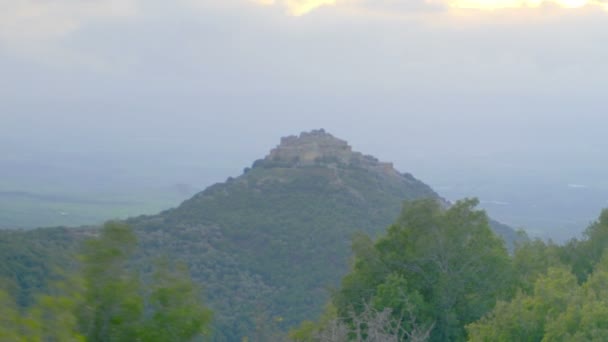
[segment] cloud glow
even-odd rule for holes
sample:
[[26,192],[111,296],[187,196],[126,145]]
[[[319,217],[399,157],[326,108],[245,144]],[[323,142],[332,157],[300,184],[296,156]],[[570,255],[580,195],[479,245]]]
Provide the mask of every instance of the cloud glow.
[[599,7],[605,10],[608,10],[608,3],[595,0],[448,0],[447,5],[452,8],[480,10],[487,10],[518,9],[540,8],[544,6],[553,6],[565,9],[575,9],[590,6],[594,6]]
[[134,16],[136,10],[135,0],[91,0],[87,1],[77,0],[56,0],[52,1],[32,0],[14,1],[0,0],[0,42],[5,41],[19,42],[25,40],[47,39],[61,37],[80,28],[84,23],[98,18]]
[[301,16],[309,13],[321,7],[326,6],[333,6],[337,4],[339,0],[282,0],[284,1],[276,0],[257,0],[257,3],[268,6],[275,5],[280,5],[286,8],[289,14],[295,16]]
[[337,0],[288,0],[287,5],[290,13],[296,16],[300,16],[308,13],[318,8],[323,6],[336,5]]
[[[490,11],[504,10],[531,9],[537,9],[545,7],[549,7],[565,9],[577,9],[587,7],[593,7],[602,9],[608,11],[608,1],[600,0],[424,0],[421,2],[430,5],[438,5],[448,9]],[[352,6],[364,9],[373,9],[379,4],[387,4],[392,5],[395,11],[399,11],[399,5],[405,4],[398,1],[387,0],[378,2],[363,0],[254,0],[257,4],[268,6],[282,6],[290,16],[302,16],[310,13],[322,7],[329,6]]]

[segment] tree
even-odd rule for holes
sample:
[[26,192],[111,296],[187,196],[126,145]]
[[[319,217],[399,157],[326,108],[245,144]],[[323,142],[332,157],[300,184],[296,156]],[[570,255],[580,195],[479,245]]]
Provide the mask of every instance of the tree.
[[565,264],[571,265],[574,273],[577,277],[580,283],[584,282],[592,271],[597,263],[599,262],[608,243],[608,209],[604,209],[600,215],[598,220],[590,225],[585,231],[582,240],[574,239],[567,243],[560,251],[561,259]]
[[148,299],[148,309],[151,313],[145,323],[141,335],[141,341],[152,342],[188,341],[197,335],[209,333],[208,327],[212,317],[211,311],[200,304],[200,291],[191,280],[186,266],[182,264],[172,265],[168,260],[163,259],[158,264],[151,292]]
[[14,301],[7,291],[0,289],[0,341],[22,341],[22,334],[20,330],[21,318],[17,309]]
[[464,340],[465,336],[464,326],[478,319],[494,307],[497,298],[508,296],[512,274],[509,256],[502,240],[492,233],[485,212],[474,209],[478,202],[470,199],[458,202],[446,209],[435,199],[424,199],[405,203],[400,217],[388,230],[386,235],[373,244],[360,237],[354,243],[355,259],[353,272],[345,277],[340,288],[333,297],[339,316],[347,316],[350,309],[359,314],[365,310],[365,303],[374,303],[376,310],[390,308],[394,318],[402,315],[406,308],[413,309],[417,318],[416,326],[433,326],[430,338],[435,341]]
[[523,291],[528,294],[533,292],[535,283],[538,278],[546,273],[550,267],[559,267],[564,265],[560,259],[560,247],[550,242],[546,243],[540,239],[530,240],[527,239],[517,245],[512,258],[515,286],[514,291],[519,290]]
[[79,313],[80,327],[89,342],[116,341],[135,341],[138,334],[138,329],[144,310],[144,301],[140,288],[139,277],[127,268],[127,263],[135,250],[137,241],[136,237],[127,225],[119,222],[107,222],[103,228],[98,238],[92,239],[86,242],[82,257],[84,285],[84,302]]
[[608,341],[608,210],[604,210],[598,221],[589,226],[582,240],[574,239],[564,246],[557,246],[537,241],[526,243],[517,249],[514,257],[515,271],[519,292],[510,302],[499,302],[493,311],[478,321],[467,326],[469,341]]
[[583,285],[579,285],[576,277],[565,267],[552,267],[543,275],[536,280],[533,293],[520,292],[511,302],[500,302],[492,312],[480,320],[467,326],[470,341],[606,341],[608,337],[608,255],[606,255],[591,274]]
[[[593,272],[588,278],[587,282],[580,287],[578,297],[569,296],[569,300],[567,308],[559,313],[556,318],[552,320],[548,320],[544,337],[545,341],[565,340],[572,341],[604,341],[608,340],[608,253],[604,252],[604,256],[596,266]],[[559,309],[553,306],[554,311]]]
[[[72,342],[81,342],[85,341],[84,336],[79,333],[77,327],[77,320],[74,314],[74,310],[78,303],[78,296],[72,297],[64,295],[58,294],[54,296],[48,295],[37,295],[35,304],[23,312],[20,312],[12,299],[6,291],[0,290],[0,341],[9,341],[38,342],[42,341],[51,342],[59,341]],[[57,291],[59,287],[65,288],[69,283],[59,282],[52,286]]]
[[201,304],[199,289],[193,283],[185,266],[171,264],[165,260],[161,260],[151,281],[143,285],[138,274],[129,267],[128,263],[136,248],[137,240],[135,235],[128,225],[117,222],[109,222],[103,228],[98,238],[92,239],[86,243],[82,259],[83,263],[84,293],[83,304],[79,311],[80,327],[89,342],[102,341],[189,341],[208,332],[207,328],[211,320],[211,311]]
[[165,260],[159,262],[153,278],[148,282],[142,282],[138,274],[128,264],[136,248],[137,238],[128,225],[117,222],[107,222],[97,237],[87,241],[83,248],[81,273],[64,276],[63,280],[57,281],[50,288],[50,293],[37,295],[35,304],[22,313],[17,308],[10,295],[0,288],[0,341],[45,342],[88,342],[176,341],[190,341],[208,333],[212,312],[201,303],[199,288],[193,283],[185,266],[172,264]]
[[[342,342],[347,341],[364,342],[398,342],[406,340],[412,342],[423,342],[429,339],[432,326],[423,327],[418,325],[416,316],[411,311],[400,315],[395,315],[393,310],[389,308],[376,309],[373,305],[364,303],[362,312],[357,313],[352,309],[346,317],[335,317],[328,319],[327,315],[317,324],[310,322],[304,322],[299,329],[293,331],[290,335],[291,339],[296,342]],[[331,315],[335,315],[336,311],[330,311]]]

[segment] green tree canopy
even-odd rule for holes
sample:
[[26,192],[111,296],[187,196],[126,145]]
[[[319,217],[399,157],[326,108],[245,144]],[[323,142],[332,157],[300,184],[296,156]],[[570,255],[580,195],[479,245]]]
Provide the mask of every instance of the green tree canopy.
[[81,257],[81,269],[79,273],[67,276],[52,287],[52,293],[38,295],[35,305],[21,312],[7,291],[0,289],[0,341],[40,342],[44,341],[87,342],[114,342],[153,341],[173,342],[192,341],[208,334],[208,329],[211,319],[211,311],[202,304],[200,290],[192,281],[185,266],[165,260],[159,263],[153,278],[144,282],[128,263],[137,246],[137,239],[129,226],[116,222],[108,222],[97,237],[90,239],[85,243]]
[[[390,308],[394,315],[408,315],[416,318],[414,325],[433,326],[430,338],[435,341],[456,341],[465,339],[464,326],[480,318],[495,305],[496,299],[507,296],[511,288],[512,271],[509,256],[502,240],[495,235],[490,228],[484,211],[476,210],[477,200],[471,199],[460,201],[446,209],[435,199],[424,199],[405,203],[399,219],[389,227],[386,235],[373,244],[369,238],[357,236],[354,241],[355,262],[353,271],[343,279],[342,285],[332,298],[340,317],[347,317],[349,310],[362,311],[367,303],[373,303],[377,309]],[[405,320],[411,325],[413,320]]]
[[494,310],[480,320],[467,326],[469,341],[608,341],[608,252],[608,211],[604,209],[598,221],[589,226],[582,240],[573,240],[561,247],[537,241],[523,245],[515,252],[515,271],[518,279],[519,293],[509,302],[499,302]]

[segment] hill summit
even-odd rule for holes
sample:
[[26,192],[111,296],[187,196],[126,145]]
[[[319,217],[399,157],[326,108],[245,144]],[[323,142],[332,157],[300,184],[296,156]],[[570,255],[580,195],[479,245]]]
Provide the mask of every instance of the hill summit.
[[302,133],[298,136],[293,135],[281,138],[281,143],[269,153],[265,160],[292,162],[300,165],[313,164],[325,158],[333,158],[337,161],[347,162],[353,155],[352,149],[346,141],[336,138],[322,129]]
[[345,141],[337,138],[321,129],[308,132],[304,132],[297,136],[294,135],[281,138],[281,143],[275,148],[264,158],[263,162],[278,163],[291,167],[320,165],[335,166],[359,166],[373,168],[379,168],[389,173],[396,173],[391,163],[381,163],[374,157],[357,152],[353,152],[352,147]]
[[140,233],[146,254],[154,254],[160,249],[179,259],[187,260],[196,279],[206,286],[211,306],[216,312],[219,336],[229,341],[238,340],[252,332],[261,312],[270,317],[280,317],[280,325],[286,327],[317,316],[328,297],[328,288],[336,286],[349,269],[350,243],[353,234],[360,231],[374,236],[380,234],[399,214],[403,201],[424,198],[434,198],[449,205],[428,186],[407,173],[400,173],[390,164],[353,150],[346,141],[337,138],[321,129],[286,137],[262,159],[257,160],[238,177],[213,185],[175,208],[154,216],[142,217],[130,221]]
[[351,146],[345,141],[335,137],[323,129],[319,129],[308,132],[302,132],[299,136],[293,135],[281,138],[280,144],[276,147],[264,158],[254,162],[253,168],[270,169],[274,168],[283,169],[296,168],[313,169],[317,168],[333,170],[334,184],[346,185],[340,178],[341,171],[348,170],[356,170],[363,171],[390,183],[397,182],[403,187],[414,187],[404,194],[404,199],[410,198],[411,194],[421,192],[430,197],[439,197],[431,188],[416,179],[409,173],[401,173],[394,168],[393,163],[380,161],[371,155],[365,155],[360,152],[353,151]]
[[281,138],[281,143],[268,154],[263,160],[259,160],[254,163],[254,167],[258,166],[267,167],[301,167],[324,166],[336,168],[339,167],[359,167],[380,174],[387,176],[396,177],[400,176],[399,172],[395,170],[392,163],[381,162],[372,156],[353,151],[351,146],[345,141],[337,138],[321,129],[302,133],[298,136],[293,135]]
[[[214,341],[239,341],[257,336],[254,340],[272,341],[272,337],[260,337],[261,332],[295,325],[306,319],[315,319],[329,298],[329,288],[336,287],[349,269],[352,236],[359,231],[376,237],[398,218],[404,200],[431,198],[450,205],[427,185],[408,173],[400,173],[390,164],[352,150],[348,144],[321,129],[285,138],[262,159],[257,160],[239,176],[211,186],[174,208],[155,215],[138,217],[127,220],[134,228],[139,238],[141,250],[134,263],[148,265],[160,255],[187,262],[194,279],[203,285],[215,318]],[[13,263],[5,265],[0,275],[12,277],[17,273],[34,275],[41,281],[33,281],[25,275],[15,280],[21,289],[45,288],[39,269],[49,269],[67,259],[66,253],[92,231],[70,229],[40,230],[33,232],[6,232],[6,247],[19,236],[33,250],[40,251],[39,255],[62,254],[64,259],[46,257],[33,259],[24,267],[19,255],[32,255],[27,251],[10,250]],[[516,233],[508,227],[494,224],[493,228],[509,242]]]

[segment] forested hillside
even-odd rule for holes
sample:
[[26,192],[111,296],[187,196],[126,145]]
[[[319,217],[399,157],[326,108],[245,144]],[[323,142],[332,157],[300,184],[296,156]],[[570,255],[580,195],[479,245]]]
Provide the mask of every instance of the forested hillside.
[[464,200],[445,210],[434,200],[417,200],[406,204],[398,220],[376,241],[365,235],[358,236],[353,243],[354,256],[353,268],[334,293],[323,316],[317,322],[305,321],[290,334],[295,342],[393,341],[606,341],[608,334],[606,301],[608,278],[608,210],[602,212],[598,221],[589,226],[582,240],[574,239],[562,246],[537,240],[520,242],[513,255],[509,256],[501,241],[491,232],[485,212],[474,209],[478,201]]
[[0,341],[12,342],[23,341],[61,341],[69,342],[144,341],[148,342],[185,341],[198,341],[208,335],[212,314],[201,302],[200,286],[192,282],[186,267],[177,262],[160,258],[145,267],[153,270],[146,279],[140,272],[140,268],[128,267],[129,260],[137,249],[137,239],[130,226],[117,222],[108,222],[98,233],[82,242],[74,267],[56,273],[53,281],[48,284],[46,291],[37,293],[27,305],[16,302],[9,289],[0,286]]
[[[362,232],[373,237],[381,233],[398,216],[404,200],[430,198],[443,208],[451,205],[439,197],[432,189],[409,174],[397,172],[390,163],[379,162],[376,158],[353,151],[347,143],[321,130],[281,139],[281,144],[264,158],[257,161],[240,176],[212,186],[175,208],[153,216],[143,216],[127,220],[138,236],[141,248],[131,262],[135,265],[149,265],[151,260],[162,254],[186,262],[195,280],[204,286],[209,305],[215,311],[214,336],[215,341],[238,341],[245,336],[262,338],[276,330],[288,328],[318,316],[329,297],[329,289],[338,286],[341,278],[348,271],[351,239],[356,232]],[[0,232],[0,242],[19,241],[7,255],[8,262],[2,274],[17,284],[21,304],[31,302],[29,288],[45,289],[46,277],[54,265],[62,265],[79,240],[79,234],[90,234],[88,229],[69,230],[58,229],[51,231],[42,230],[26,233]],[[508,227],[495,224],[496,229],[510,245],[516,238],[515,232]],[[62,242],[63,234],[73,237]]]
[[[503,242],[490,228],[486,213],[476,209],[477,200],[462,200],[446,209],[438,199],[419,199],[406,202],[397,220],[375,241],[364,233],[355,234],[352,244],[354,255],[351,272],[344,277],[317,321],[304,321],[287,336],[276,328],[280,321],[279,317],[256,316],[255,326],[244,339],[251,341],[338,342],[463,341],[605,341],[608,334],[606,323],[606,284],[608,280],[608,209],[602,212],[597,222],[590,225],[582,239],[574,239],[562,246],[535,240],[522,240],[510,256]],[[193,284],[186,267],[168,258],[133,256],[139,247],[136,236],[128,225],[110,221],[99,231],[86,230],[79,233],[72,243],[82,240],[73,268],[55,274],[45,290],[38,289],[29,304],[16,303],[15,289],[0,287],[0,341],[68,341],[195,341],[224,339],[238,341],[217,328],[209,330],[212,313],[201,301],[200,286]]]
[[151,253],[159,249],[188,261],[194,276],[205,284],[210,304],[215,309],[218,324],[217,340],[223,334],[227,340],[234,340],[246,332],[255,330],[256,321],[273,321],[285,328],[318,314],[327,298],[329,288],[337,285],[340,278],[347,271],[351,237],[357,230],[375,234],[389,224],[399,211],[403,200],[428,197],[439,198],[430,188],[410,175],[399,173],[388,164],[352,151],[346,143],[322,131],[287,138],[265,158],[257,161],[239,177],[211,187],[176,208],[152,217],[137,218],[129,221],[140,233],[143,248]]

